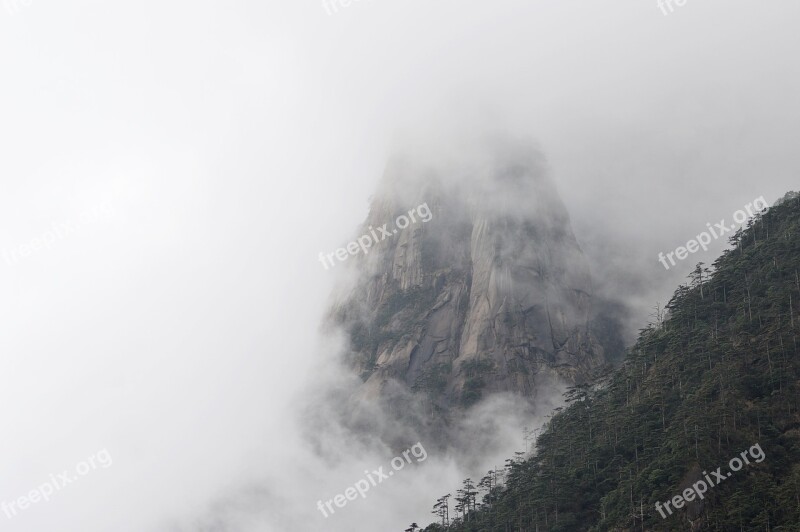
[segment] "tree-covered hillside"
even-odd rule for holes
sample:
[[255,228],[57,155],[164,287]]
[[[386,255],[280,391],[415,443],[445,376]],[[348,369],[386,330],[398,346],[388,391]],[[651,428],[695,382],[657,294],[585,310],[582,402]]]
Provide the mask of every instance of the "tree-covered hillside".
[[[536,443],[536,452],[528,458],[508,460],[504,471],[492,472],[481,480],[468,480],[435,506],[436,520],[426,531],[580,531],[637,530],[800,531],[800,354],[797,335],[800,330],[800,195],[791,193],[730,238],[732,246],[709,269],[699,264],[686,285],[678,288],[663,315],[660,311],[629,351],[623,366],[594,385],[574,388],[568,394],[569,405],[554,416]],[[758,443],[766,458],[747,465],[697,499],[663,519],[654,505],[673,498],[718,467],[728,471],[729,460]]]

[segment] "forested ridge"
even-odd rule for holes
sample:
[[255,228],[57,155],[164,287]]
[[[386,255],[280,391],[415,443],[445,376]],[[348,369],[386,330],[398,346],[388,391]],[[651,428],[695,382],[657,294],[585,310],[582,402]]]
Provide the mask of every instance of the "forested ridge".
[[[567,394],[568,405],[555,414],[535,441],[535,451],[527,456],[519,453],[501,470],[489,472],[483,479],[468,479],[434,503],[434,520],[424,531],[620,531],[631,530],[800,531],[800,354],[797,335],[800,330],[800,194],[790,193],[730,237],[731,246],[708,269],[701,262],[663,310],[656,308],[652,320],[628,351],[623,366],[588,385],[571,388]],[[766,459],[749,465],[665,519],[654,508],[656,502],[669,500],[701,476],[701,472],[727,468],[728,461],[758,442]]]

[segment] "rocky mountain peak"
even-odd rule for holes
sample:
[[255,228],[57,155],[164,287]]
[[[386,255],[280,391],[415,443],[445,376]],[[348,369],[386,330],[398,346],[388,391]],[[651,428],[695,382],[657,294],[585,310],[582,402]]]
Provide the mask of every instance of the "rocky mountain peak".
[[[385,398],[402,389],[424,399],[430,412],[445,413],[466,408],[495,392],[509,392],[535,400],[540,390],[582,382],[608,361],[605,351],[592,329],[593,292],[588,264],[573,234],[566,209],[546,173],[546,168],[536,150],[500,145],[455,162],[417,161],[406,156],[390,161],[361,232],[366,235],[381,227],[390,234],[349,264],[357,269],[355,287],[333,308],[332,319],[345,329],[351,341],[346,359],[364,381],[360,393],[367,399]],[[430,217],[412,216],[410,211],[423,207]],[[408,225],[400,217],[417,219]]]

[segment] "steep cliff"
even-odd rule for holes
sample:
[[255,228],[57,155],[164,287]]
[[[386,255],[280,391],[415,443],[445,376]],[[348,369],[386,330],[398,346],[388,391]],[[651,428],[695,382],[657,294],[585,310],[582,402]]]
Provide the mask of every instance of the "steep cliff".
[[[446,412],[466,408],[494,392],[510,392],[533,399],[542,391],[584,381],[592,372],[607,363],[607,356],[593,331],[592,314],[593,298],[589,267],[572,232],[569,217],[535,150],[499,144],[479,154],[472,153],[459,162],[422,162],[399,156],[389,164],[360,234],[368,234],[387,223],[392,236],[379,241],[349,264],[356,269],[354,287],[333,307],[333,321],[345,329],[350,339],[347,361],[363,379],[362,396],[372,399],[393,394],[393,390],[407,389],[424,398],[432,411]],[[430,218],[398,230],[397,218],[423,203],[429,210]],[[614,330],[603,332],[602,337],[615,338]]]

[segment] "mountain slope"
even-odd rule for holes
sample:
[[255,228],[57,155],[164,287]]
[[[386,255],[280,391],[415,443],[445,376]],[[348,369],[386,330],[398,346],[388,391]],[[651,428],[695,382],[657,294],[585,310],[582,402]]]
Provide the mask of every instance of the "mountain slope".
[[[555,415],[537,442],[536,454],[527,460],[509,460],[499,484],[492,473],[483,480],[484,489],[469,489],[471,482],[453,499],[461,499],[459,516],[447,531],[708,530],[800,530],[800,355],[797,338],[800,324],[800,196],[792,192],[729,239],[733,245],[714,264],[714,274],[696,269],[688,286],[680,286],[670,303],[667,319],[643,330],[621,369],[594,387],[576,386],[568,393],[569,407]],[[704,494],[663,519],[656,508],[719,467],[725,472],[731,459],[758,444],[766,457],[759,463],[750,463]],[[443,530],[436,523],[425,530]]]

